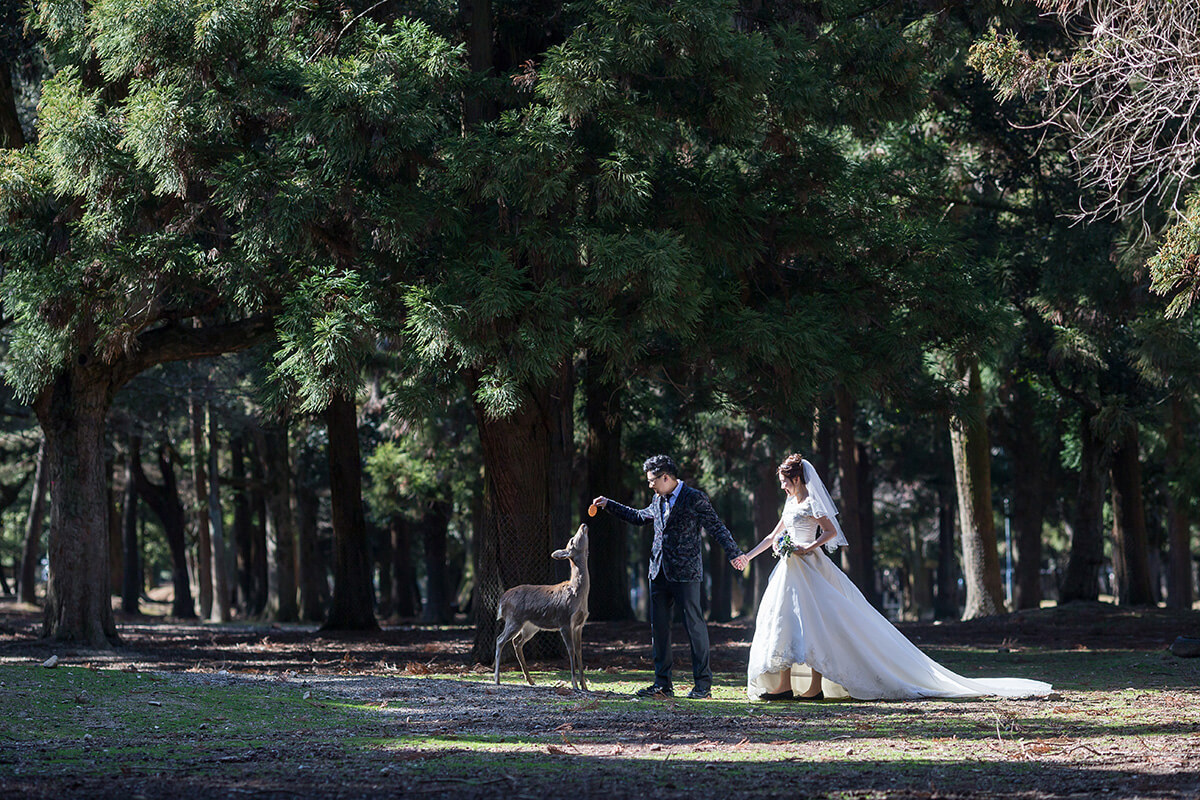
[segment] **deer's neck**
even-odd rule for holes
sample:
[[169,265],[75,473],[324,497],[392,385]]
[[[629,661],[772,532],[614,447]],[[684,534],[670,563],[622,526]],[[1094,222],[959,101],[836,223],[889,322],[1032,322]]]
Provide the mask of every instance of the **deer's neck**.
[[568,582],[569,591],[573,593],[580,593],[588,591],[590,583],[588,573],[586,557],[578,565],[573,561],[571,562],[571,573]]

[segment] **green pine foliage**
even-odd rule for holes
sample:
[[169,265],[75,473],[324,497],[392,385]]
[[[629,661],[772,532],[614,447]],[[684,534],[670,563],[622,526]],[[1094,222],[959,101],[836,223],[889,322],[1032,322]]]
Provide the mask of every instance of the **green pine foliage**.
[[72,358],[98,356],[111,363],[136,350],[139,333],[193,316],[217,323],[264,312],[280,318],[279,375],[299,391],[306,408],[320,407],[334,386],[354,386],[354,367],[374,349],[371,332],[389,328],[363,287],[394,283],[414,267],[419,241],[438,214],[420,180],[433,151],[449,130],[462,53],[418,21],[377,22],[368,16],[347,18],[320,3],[249,0],[104,0],[89,4],[43,0],[32,9],[31,20],[46,36],[54,75],[44,85],[37,144],[2,156],[0,180],[7,223],[0,235],[7,266],[3,279],[5,313],[15,320],[8,380],[29,400]]

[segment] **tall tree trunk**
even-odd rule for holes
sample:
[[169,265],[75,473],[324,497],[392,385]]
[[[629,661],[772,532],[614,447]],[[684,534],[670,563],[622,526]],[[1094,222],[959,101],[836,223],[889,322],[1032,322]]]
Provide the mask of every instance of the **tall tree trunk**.
[[264,615],[268,609],[269,587],[272,580],[270,562],[271,551],[268,542],[268,522],[269,516],[266,498],[267,493],[265,471],[266,457],[263,451],[265,437],[257,434],[251,441],[251,446],[248,450],[249,494],[249,503],[252,516],[251,529],[251,566],[250,593],[251,599],[250,612],[252,616]]
[[265,486],[266,542],[266,557],[268,568],[266,615],[271,619],[282,622],[298,621],[296,574],[296,554],[295,531],[290,499],[291,489],[290,462],[286,427],[262,428],[258,437]]
[[[571,521],[554,515],[562,507],[553,494],[561,485],[561,477],[551,474],[558,465],[570,462],[564,453],[554,451],[569,444],[567,420],[572,376],[569,364],[564,364],[555,383],[532,390],[521,409],[502,419],[491,418],[479,407],[477,413],[484,467],[485,512],[479,536],[476,575],[475,615],[476,637],[471,656],[475,662],[493,663],[497,630],[496,611],[501,592],[518,584],[548,584],[556,582],[550,554],[555,548],[555,532],[567,530]],[[538,637],[532,644],[538,646],[536,658],[562,655],[561,641],[551,637]]]
[[216,421],[210,409],[206,408],[207,414],[208,474],[208,512],[212,553],[213,586],[215,603],[213,617],[214,621],[227,622],[232,619],[230,604],[232,599],[231,584],[229,577],[229,560],[225,540],[223,512],[220,501],[219,461],[220,447],[220,439]]
[[453,507],[449,502],[437,501],[430,504],[424,515],[421,527],[423,531],[427,594],[421,621],[428,623],[445,623],[451,619],[450,596],[451,590],[448,581],[447,548],[448,529]]
[[963,378],[965,418],[952,421],[950,428],[951,445],[955,466],[963,556],[963,568],[966,596],[963,620],[998,614],[1005,611],[991,496],[990,447],[987,428],[985,404],[977,359],[970,359]]
[[857,469],[859,484],[858,493],[860,537],[859,555],[861,572],[867,577],[867,588],[863,589],[865,597],[877,608],[882,609],[882,597],[876,586],[875,554],[874,543],[875,526],[874,495],[875,482],[869,450],[863,443],[857,442]]
[[837,420],[837,453],[842,507],[840,513],[841,526],[850,545],[842,551],[843,565],[852,581],[874,607],[879,608],[882,603],[874,581],[872,543],[867,541],[862,510],[863,500],[860,495],[862,484],[860,453],[856,439],[856,412],[854,399],[842,385],[836,388]]
[[[589,355],[584,378],[585,410],[587,424],[586,455],[586,478],[581,506],[586,508],[594,496],[601,494],[621,495],[619,491],[625,471],[621,451],[622,420],[621,415],[622,388],[618,384],[603,378],[604,365],[597,355]],[[589,527],[589,565],[591,584],[589,599],[589,619],[598,621],[629,620],[635,618],[630,599],[628,561],[628,526],[610,514],[602,513],[586,520]]]
[[822,476],[832,485],[831,477],[837,469],[839,432],[836,393],[834,397],[824,394],[819,398],[813,415],[812,450],[810,461]]
[[[294,492],[298,561],[298,584],[300,599],[300,618],[305,621],[323,622],[330,599],[325,567],[319,549],[319,522],[320,500],[316,486],[302,486]],[[301,458],[301,475],[308,472],[303,465],[306,459]],[[302,477],[296,476],[297,483]]]
[[1103,446],[1092,429],[1094,412],[1086,408],[1081,415],[1079,435],[1081,446],[1078,485],[1069,557],[1061,591],[1061,602],[1082,601],[1096,601],[1099,596],[1099,574],[1104,562],[1103,553]]
[[379,627],[374,612],[374,593],[370,558],[361,492],[362,483],[356,407],[353,399],[336,393],[325,413],[328,430],[328,458],[330,475],[331,511],[334,540],[334,583],[331,609],[323,630],[373,630]]
[[230,436],[230,474],[233,493],[233,516],[231,530],[231,535],[237,558],[238,604],[244,616],[252,616],[258,613],[253,601],[253,551],[251,513],[247,487],[247,479],[245,461],[245,443],[241,434]]
[[[709,540],[711,596],[709,611],[709,620],[716,622],[727,622],[733,619],[732,597],[733,579],[733,568],[727,559],[723,548]],[[720,499],[720,518],[729,525],[733,524],[733,511],[729,496],[725,494]]]
[[124,498],[121,519],[123,550],[122,609],[127,614],[139,614],[139,601],[144,582],[141,556],[138,534],[138,496],[135,475],[134,459],[140,457],[140,438],[132,435],[129,442],[129,450],[126,457]]
[[377,570],[379,584],[377,602],[377,615],[382,619],[390,619],[395,613],[395,606],[396,594],[392,566],[393,560],[391,534],[390,530],[382,531],[372,524],[371,535],[376,544],[374,550],[375,562],[373,569]]
[[958,618],[960,610],[958,600],[957,565],[955,528],[956,506],[956,494],[949,482],[938,481],[938,556],[936,576],[936,592],[934,600],[934,617],[940,620]]
[[[1167,605],[1172,608],[1191,609],[1193,601],[1192,559],[1191,546],[1191,521],[1186,502],[1181,502],[1175,491],[1168,491],[1168,528],[1169,558],[1167,578],[1168,592]],[[1174,477],[1181,474],[1185,448],[1185,433],[1190,419],[1184,399],[1177,394],[1171,396],[1171,409],[1167,432],[1167,461],[1168,475]]]
[[115,459],[109,457],[106,461],[106,506],[108,514],[109,565],[110,573],[110,594],[121,596],[123,589],[123,541],[120,514],[115,498],[116,470]]
[[1144,512],[1138,427],[1135,422],[1126,429],[1112,458],[1110,473],[1113,516],[1113,562],[1117,585],[1117,602],[1122,605],[1155,605],[1155,600],[1150,579],[1148,552],[1148,540]]
[[1042,599],[1041,578],[1043,510],[1049,482],[1045,450],[1040,437],[1032,422],[1036,413],[1031,387],[1025,381],[1015,380],[1009,386],[1003,426],[1004,434],[1002,443],[1009,452],[1015,465],[1011,511],[1015,550],[1014,609],[1039,608]]
[[18,149],[24,146],[26,140],[17,114],[14,88],[12,82],[12,64],[6,60],[0,60],[0,148]]
[[31,494],[30,508],[26,521],[24,541],[20,571],[17,577],[18,595],[22,602],[30,604],[36,603],[36,583],[41,550],[41,540],[45,516],[45,503],[47,492],[49,472],[46,455],[47,449],[46,442],[43,437],[37,457],[34,481]]
[[66,368],[42,391],[34,404],[45,437],[49,485],[51,489],[48,547],[49,573],[44,611],[44,636],[94,647],[106,647],[118,640],[109,594],[107,480],[105,469],[105,420],[111,400],[111,385],[83,364]]
[[193,394],[190,403],[191,438],[193,447],[193,466],[195,525],[197,536],[197,580],[199,591],[200,617],[207,620],[212,616],[213,602],[212,548],[209,520],[209,503],[205,461],[205,449],[206,407],[198,395]]
[[[752,501],[754,528],[755,533],[753,538],[755,544],[773,530],[780,518],[780,490],[777,475],[777,464],[772,459],[763,459],[757,463],[754,470],[755,482],[752,492]],[[771,573],[775,565],[775,560],[761,556],[752,560],[753,596],[752,612],[757,613],[758,604],[764,593]]]
[[181,619],[192,619],[196,617],[188,572],[186,536],[186,514],[177,487],[173,465],[170,461],[165,446],[159,449],[158,460],[163,483],[159,485],[151,483],[145,475],[141,462],[140,441],[131,441],[130,457],[137,494],[161,520],[172,559],[172,570],[174,594],[172,616]]
[[416,617],[421,610],[421,600],[416,578],[416,572],[412,550],[411,524],[399,514],[394,514],[389,521],[389,533],[391,541],[393,585],[395,594],[393,607],[395,615],[400,618],[409,619]]
[[914,519],[910,524],[908,540],[908,557],[907,564],[909,573],[908,584],[910,601],[909,610],[912,619],[923,619],[933,607],[933,589],[930,570],[925,557],[925,546],[921,536],[919,522]]

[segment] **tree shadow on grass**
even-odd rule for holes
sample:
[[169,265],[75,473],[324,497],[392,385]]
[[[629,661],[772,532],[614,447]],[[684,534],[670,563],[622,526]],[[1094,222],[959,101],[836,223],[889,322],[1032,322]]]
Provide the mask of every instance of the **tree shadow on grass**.
[[1129,797],[1190,798],[1200,791],[1200,773],[1195,768],[1155,774],[1106,765],[918,759],[897,764],[833,754],[827,761],[783,755],[769,762],[740,762],[716,752],[686,761],[572,753],[569,747],[556,752],[494,753],[462,749],[427,752],[404,748],[349,755],[345,760],[328,758],[304,764],[301,770],[265,759],[252,764],[232,764],[205,776],[137,772],[106,779],[47,776],[9,780],[6,796],[29,798],[87,797],[103,800],[178,798],[257,797],[455,798],[516,797],[576,800],[587,797],[626,798],[741,797],[877,798],[1034,797],[1044,800],[1087,797],[1122,798]]

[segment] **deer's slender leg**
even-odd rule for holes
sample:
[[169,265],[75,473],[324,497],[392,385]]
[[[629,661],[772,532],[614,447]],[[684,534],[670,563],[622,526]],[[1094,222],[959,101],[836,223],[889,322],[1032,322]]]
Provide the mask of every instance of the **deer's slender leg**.
[[576,654],[573,641],[573,636],[570,622],[560,628],[560,634],[563,640],[567,650],[569,658],[570,674],[572,688],[578,691],[578,686],[576,680]]
[[536,633],[536,629],[531,633],[526,630],[526,628],[522,628],[513,639],[515,652],[523,673],[529,686],[535,685],[528,672],[523,654],[523,644],[530,638],[532,638],[532,633]]
[[495,653],[495,662],[494,679],[496,684],[499,684],[499,676],[501,652],[504,646],[520,631],[520,627],[507,620],[504,628],[498,636],[496,640]]
[[582,635],[583,623],[582,622],[572,625],[571,631],[576,662],[578,665],[580,683],[582,691],[587,692],[588,690],[584,676],[584,664],[582,656]]

